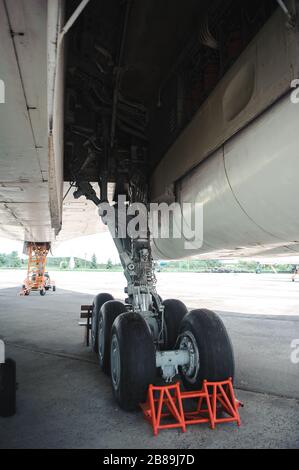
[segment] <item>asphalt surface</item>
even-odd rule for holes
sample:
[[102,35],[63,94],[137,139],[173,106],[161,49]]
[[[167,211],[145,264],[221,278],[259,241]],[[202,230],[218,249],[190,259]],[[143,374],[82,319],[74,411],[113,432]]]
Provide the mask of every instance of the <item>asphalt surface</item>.
[[[211,300],[225,322],[233,342],[237,366],[236,382],[238,398],[246,405],[241,411],[242,425],[239,429],[233,424],[220,425],[214,432],[204,425],[189,428],[186,434],[175,431],[164,431],[155,439],[150,428],[139,412],[131,414],[120,411],[113,400],[109,378],[101,373],[94,356],[83,344],[83,331],[78,325],[80,305],[92,301],[92,295],[61,289],[62,280],[56,293],[49,293],[44,297],[35,294],[25,298],[18,297],[18,287],[9,287],[19,279],[12,281],[7,273],[0,274],[0,304],[0,338],[5,339],[7,355],[16,360],[18,385],[17,400],[17,415],[11,418],[0,418],[0,448],[118,448],[125,449],[144,448],[148,449],[241,448],[299,448],[299,365],[291,362],[291,342],[299,336],[299,314],[287,302],[287,309],[284,302],[286,289],[292,288],[296,297],[299,286],[287,283],[285,277],[280,284],[276,278],[266,280],[268,292],[272,289],[276,299],[276,314],[272,316],[266,315],[265,302],[263,314],[236,313],[217,309],[219,295]],[[102,274],[95,273],[89,282],[88,289],[107,290]],[[110,273],[108,277],[114,290],[120,290],[118,274]],[[238,279],[233,305],[238,305],[235,298],[239,298],[239,282],[246,282]],[[228,278],[216,275],[214,285]],[[172,298],[174,277],[172,277],[172,284],[166,293]],[[177,277],[177,290],[182,289],[181,278]],[[209,283],[202,276],[200,284]],[[163,289],[167,288],[167,280],[164,279]],[[70,281],[67,275],[65,285]],[[190,303],[195,299],[190,295]],[[242,311],[239,299],[238,308]],[[230,296],[234,288],[230,287]],[[250,294],[254,296],[254,288]],[[84,272],[82,279],[86,279]]]

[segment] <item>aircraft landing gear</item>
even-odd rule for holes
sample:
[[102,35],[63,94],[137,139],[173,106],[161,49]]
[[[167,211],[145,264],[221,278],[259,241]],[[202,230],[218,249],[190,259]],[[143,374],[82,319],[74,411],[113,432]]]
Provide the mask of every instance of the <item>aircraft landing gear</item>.
[[[112,233],[128,283],[125,291],[127,298],[124,304],[114,301],[106,294],[101,294],[95,298],[92,319],[92,341],[93,349],[98,352],[100,364],[103,372],[110,373],[114,397],[121,408],[128,411],[136,409],[146,398],[148,386],[155,382],[158,370],[165,381],[169,383],[179,374],[187,390],[199,390],[204,380],[219,381],[234,377],[234,360],[232,346],[225,328],[221,320],[215,313],[204,310],[195,310],[189,313],[185,305],[177,300],[162,301],[156,290],[156,281],[148,231],[138,238],[122,238]],[[90,185],[85,182],[83,186],[78,185],[78,196],[83,194],[97,205],[101,202]],[[102,215],[111,232],[111,227]],[[106,188],[100,193],[107,194]],[[117,219],[114,227],[118,227]]]

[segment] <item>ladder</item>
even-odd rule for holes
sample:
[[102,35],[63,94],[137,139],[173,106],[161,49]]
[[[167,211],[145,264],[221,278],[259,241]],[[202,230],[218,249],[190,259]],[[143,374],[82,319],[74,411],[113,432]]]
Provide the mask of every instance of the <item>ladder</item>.
[[27,242],[25,246],[25,253],[28,254],[28,263],[27,276],[24,282],[20,295],[29,295],[31,291],[39,291],[41,295],[45,295],[45,279],[46,261],[48,253],[50,249],[50,243],[43,243]]

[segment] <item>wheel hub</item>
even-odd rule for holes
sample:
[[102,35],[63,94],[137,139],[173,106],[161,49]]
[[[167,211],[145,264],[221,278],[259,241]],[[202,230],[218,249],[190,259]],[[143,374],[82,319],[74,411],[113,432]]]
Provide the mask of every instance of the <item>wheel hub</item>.
[[191,332],[187,331],[181,336],[179,344],[179,349],[184,351],[188,351],[189,357],[189,364],[182,366],[181,370],[183,374],[190,383],[195,383],[197,378],[198,372],[200,368],[200,361],[199,352],[196,341],[194,336]]
[[101,360],[103,360],[104,350],[104,332],[103,323],[103,319],[104,318],[100,317],[99,322],[99,329],[98,334],[99,342],[98,347],[99,353]]
[[111,375],[113,386],[115,390],[118,389],[120,381],[121,366],[120,361],[120,353],[118,341],[118,340],[115,334],[112,338],[111,343]]

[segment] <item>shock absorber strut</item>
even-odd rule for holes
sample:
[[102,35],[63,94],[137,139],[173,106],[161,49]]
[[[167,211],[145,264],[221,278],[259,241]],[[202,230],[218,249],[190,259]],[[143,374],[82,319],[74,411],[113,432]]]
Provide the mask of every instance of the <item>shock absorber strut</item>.
[[[127,283],[125,290],[127,297],[126,301],[129,311],[136,313],[143,317],[151,333],[156,349],[156,367],[161,369],[163,377],[167,382],[171,382],[178,372],[180,367],[190,367],[191,357],[189,350],[179,350],[164,351],[166,325],[164,317],[165,313],[165,308],[156,290],[156,278],[154,270],[154,263],[151,251],[150,238],[150,233],[147,219],[143,226],[143,233],[140,226],[142,222],[139,218],[139,229],[133,235],[131,231],[130,222],[134,221],[132,214],[138,212],[142,212],[148,216],[147,201],[141,188],[134,186],[129,192],[129,202],[125,196],[119,196],[114,206],[105,200],[98,204],[100,217],[109,230],[114,240],[123,268]],[[78,195],[84,195],[97,204],[99,200],[95,192],[89,183],[78,184]],[[125,221],[126,227],[121,226]],[[106,189],[102,194],[107,194]]]
[[[152,256],[150,242],[150,234],[148,226],[148,219],[143,225],[143,231],[139,228],[137,236],[131,234],[129,228],[130,221],[132,221],[133,216],[128,214],[133,212],[134,205],[138,213],[138,207],[143,207],[142,213],[147,216],[147,204],[146,191],[139,186],[132,184],[129,191],[129,200],[123,196],[119,196],[114,206],[105,200],[100,200],[96,195],[94,190],[89,183],[77,183],[78,189],[76,193],[79,197],[83,195],[94,202],[99,208],[99,214],[103,222],[108,228],[112,236],[122,264],[127,282],[127,286],[125,290],[127,297],[126,301],[128,308],[144,317],[152,333],[155,343],[158,345],[163,342],[164,320],[164,308],[156,289],[156,278],[154,270],[154,262]],[[107,190],[103,190],[103,180],[101,183],[101,194],[107,194]]]

